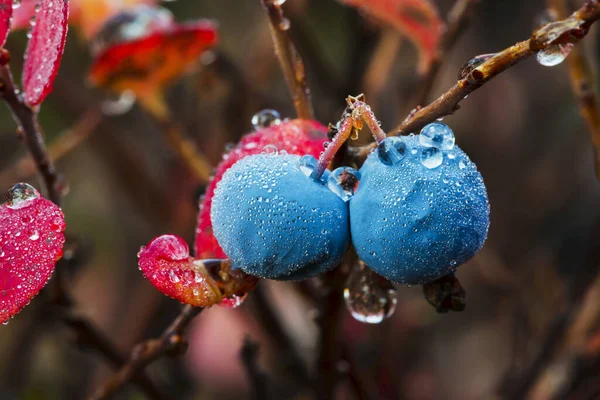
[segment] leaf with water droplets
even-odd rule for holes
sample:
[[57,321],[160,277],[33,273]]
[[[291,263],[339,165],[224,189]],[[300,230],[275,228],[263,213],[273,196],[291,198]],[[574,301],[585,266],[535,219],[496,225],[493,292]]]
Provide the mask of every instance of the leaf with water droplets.
[[0,205],[0,321],[5,322],[16,314],[31,301],[34,296],[46,285],[54,269],[56,263],[61,257],[65,239],[63,234],[65,227],[64,217],[59,207],[41,196],[32,186],[22,183],[14,186],[6,193],[6,203]]
[[227,260],[198,260],[190,256],[188,246],[184,240],[174,235],[164,235],[154,239],[138,253],[138,259],[139,268],[147,279],[160,291],[164,294],[187,304],[198,307],[206,307],[221,303],[224,299],[240,297],[254,288],[257,280],[239,271],[232,271],[230,264]]
[[4,45],[9,32],[10,26],[10,21],[12,16],[13,10],[12,5],[14,0],[0,0],[0,46]]
[[39,105],[52,90],[52,84],[57,73],[64,50],[68,28],[69,0],[40,0],[37,14],[31,32],[25,56],[25,61],[23,71],[23,88],[25,95],[25,100],[31,105]]
[[[242,139],[229,153],[225,154],[207,188],[206,193],[200,204],[200,211],[198,215],[198,224],[196,228],[196,239],[195,244],[196,256],[201,258],[216,257],[226,257],[213,234],[210,212],[215,188],[225,172],[236,162],[247,156],[261,153],[266,146],[274,146],[281,151],[285,151],[290,154],[302,155],[307,154],[318,157],[323,148],[323,144],[327,139],[327,128],[315,121],[302,120],[298,119],[279,123],[269,124],[249,134],[245,135]],[[273,114],[271,109],[268,114]]]
[[392,25],[408,37],[419,50],[419,69],[421,72],[426,71],[436,54],[440,41],[445,29],[445,25],[439,16],[436,5],[429,0],[338,0],[344,3],[357,7],[378,18]]

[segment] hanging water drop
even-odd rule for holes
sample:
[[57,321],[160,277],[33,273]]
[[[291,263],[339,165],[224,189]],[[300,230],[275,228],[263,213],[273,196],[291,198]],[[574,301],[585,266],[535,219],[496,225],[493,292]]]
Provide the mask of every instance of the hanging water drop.
[[122,115],[126,113],[131,110],[136,101],[136,97],[133,91],[127,90],[119,94],[117,99],[110,99],[106,100],[101,103],[101,109],[104,114],[108,116],[117,116]]
[[13,10],[17,9],[21,6],[22,2],[22,0],[13,0],[12,5]]
[[12,187],[6,192],[5,197],[8,207],[15,209],[19,209],[26,205],[28,201],[39,197],[40,196],[36,189],[30,185],[26,183],[18,183]]
[[276,110],[270,109],[264,109],[253,115],[251,121],[252,127],[256,130],[267,128],[274,125],[279,125],[281,122],[281,118],[280,114]]
[[359,261],[352,270],[346,282],[344,290],[344,298],[346,307],[354,319],[363,323],[378,324],[393,315],[397,303],[396,290],[390,282],[376,274],[361,261]]
[[574,44],[568,43],[564,44],[552,45],[541,51],[537,52],[535,56],[538,63],[544,66],[550,67],[555,66],[563,62],[572,50]]
[[379,158],[381,162],[387,165],[394,165],[400,162],[405,157],[406,153],[407,147],[403,139],[399,137],[389,137],[384,140],[378,144],[377,150]]
[[442,152],[438,149],[434,147],[430,147],[423,150],[420,157],[422,165],[429,169],[433,169],[438,167],[442,164],[443,158]]
[[350,167],[340,167],[331,172],[327,180],[327,185],[330,190],[346,202],[353,196],[358,187],[360,176],[360,172]]
[[420,131],[419,140],[420,144],[427,147],[433,147],[442,150],[451,150],[455,145],[455,137],[453,132],[447,125],[435,122],[427,125]]

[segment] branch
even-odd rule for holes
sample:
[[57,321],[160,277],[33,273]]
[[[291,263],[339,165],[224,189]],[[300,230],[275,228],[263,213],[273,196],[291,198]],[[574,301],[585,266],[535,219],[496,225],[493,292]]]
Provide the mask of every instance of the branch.
[[[584,49],[579,47],[574,47],[571,52],[568,58],[568,67],[572,89],[578,104],[580,113],[586,124],[593,144],[596,173],[597,177],[600,178],[600,108],[597,91],[594,88],[593,80],[591,71],[592,69],[584,54]],[[568,14],[568,7],[563,0],[548,0],[548,4],[550,8],[554,9],[559,18],[565,18]]]
[[419,105],[425,103],[431,91],[436,78],[447,57],[448,53],[454,46],[457,40],[471,20],[475,7],[481,0],[457,0],[449,13],[447,30],[437,50],[437,53],[425,75],[422,79],[415,96],[410,105]]
[[114,375],[90,397],[90,400],[95,400],[106,399],[115,394],[127,383],[144,370],[144,368],[165,354],[174,355],[182,354],[187,348],[187,344],[182,336],[184,330],[193,319],[197,315],[202,312],[203,308],[197,308],[187,305],[182,308],[179,315],[163,333],[159,338],[150,339],[135,346],[132,351],[129,359],[121,368],[118,372]]
[[[600,18],[600,0],[588,0],[581,8],[566,19],[550,23],[540,28],[534,32],[530,39],[518,43],[500,52],[468,73],[451,88],[432,103],[411,113],[402,123],[392,130],[389,135],[407,134],[411,132],[415,132],[427,124],[445,116],[452,114],[459,109],[461,101],[471,93],[498,75],[519,62],[528,58],[538,52],[554,45],[569,43],[575,43],[582,39],[587,33],[591,24]],[[366,157],[377,144],[373,143],[362,148],[358,154],[362,157]]]
[[264,8],[269,18],[269,25],[274,44],[276,54],[282,69],[287,86],[291,93],[298,118],[305,119],[314,119],[314,112],[310,97],[310,91],[308,87],[304,64],[302,59],[298,53],[287,32],[291,23],[284,17],[281,7],[275,0],[261,0]]
[[247,376],[251,384],[252,392],[252,398],[259,400],[267,400],[270,398],[267,385],[268,381],[267,375],[261,369],[258,365],[258,361],[257,361],[259,349],[259,344],[253,341],[247,336],[240,351],[240,358],[246,371]]

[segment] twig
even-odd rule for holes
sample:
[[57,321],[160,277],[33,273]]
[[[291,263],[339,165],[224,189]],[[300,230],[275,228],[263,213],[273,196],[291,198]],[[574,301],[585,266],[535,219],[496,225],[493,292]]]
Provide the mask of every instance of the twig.
[[[37,119],[37,111],[28,106],[19,95],[10,70],[6,62],[10,58],[7,51],[2,49],[0,59],[5,61],[0,67],[0,96],[6,103],[19,127],[19,131],[42,179],[45,191],[49,199],[60,206],[61,200],[60,180],[46,147],[41,129]],[[54,274],[55,289],[53,295],[53,304],[61,309],[61,321],[76,333],[81,343],[95,349],[113,364],[118,365],[124,360],[118,360],[116,347],[107,339],[91,321],[82,317],[75,317],[69,313],[75,303],[63,282],[64,276],[61,270],[57,269]],[[157,390],[147,378],[143,376],[135,380],[150,398],[157,399],[161,398]]]
[[454,46],[460,35],[471,20],[475,7],[481,0],[457,0],[449,13],[447,26],[447,30],[437,50],[436,54],[424,76],[422,78],[414,98],[411,102],[411,106],[423,104],[426,102],[431,91],[436,78],[440,70],[447,58],[448,53]]
[[118,372],[114,375],[89,398],[95,400],[105,399],[116,393],[127,383],[131,380],[148,365],[165,354],[175,355],[184,352],[187,347],[185,340],[182,336],[183,332],[188,325],[203,309],[185,305],[179,315],[163,333],[159,338],[150,339],[135,346],[128,361],[124,364]]
[[370,59],[364,75],[362,84],[367,98],[371,99],[378,100],[381,92],[384,88],[394,66],[398,51],[402,45],[403,37],[396,29],[389,29],[382,32],[377,42],[377,44]]
[[256,316],[269,335],[273,338],[278,349],[278,353],[289,372],[302,386],[309,382],[309,376],[306,367],[295,346],[282,324],[280,319],[276,314],[267,298],[265,297],[264,288],[259,283],[252,293],[252,298],[253,302],[256,307]]
[[[102,116],[99,110],[95,109],[90,109],[69,129],[59,137],[49,144],[47,150],[49,158],[55,162],[68,154],[78,146],[93,133],[102,121]],[[37,167],[33,159],[27,156],[19,160],[0,174],[0,182],[12,182],[32,175],[37,171]]]
[[247,336],[240,351],[240,358],[244,367],[252,389],[252,398],[259,400],[267,400],[270,398],[268,390],[268,379],[266,374],[259,366],[257,361],[259,349],[259,344],[253,341]]
[[[451,114],[458,110],[461,101],[471,93],[482,86],[490,80],[519,62],[528,58],[539,51],[558,44],[575,43],[583,38],[587,33],[591,24],[600,18],[600,0],[588,0],[581,8],[566,19],[548,24],[535,31],[530,39],[518,43],[498,53],[493,57],[472,70],[465,78],[458,81],[455,85],[426,107],[414,111],[388,135],[406,134],[416,131],[432,121]],[[376,144],[372,143],[371,145],[363,147],[359,153],[360,157],[365,157]]]
[[[575,46],[572,50],[568,57],[568,66],[571,84],[573,91],[578,103],[580,114],[585,121],[593,144],[596,173],[597,177],[600,178],[600,106],[597,92],[594,87],[590,64],[586,58],[582,47]],[[564,0],[548,0],[548,6],[554,10],[559,18],[565,18],[568,14],[568,8]]]
[[[10,70],[6,64],[0,65],[0,74],[1,86],[0,95],[9,107],[13,116],[19,127],[19,132],[33,160],[42,179],[45,191],[49,199],[60,207],[61,202],[60,185],[60,180],[53,163],[49,157],[45,144],[42,132],[37,120],[37,112],[27,105],[19,95],[14,83]],[[3,50],[2,58],[8,58],[6,50]]]
[[279,60],[288,88],[291,93],[298,118],[305,119],[314,119],[314,112],[310,97],[310,92],[307,84],[307,80],[303,61],[288,34],[290,23],[284,16],[279,4],[276,4],[275,0],[261,0],[269,18],[269,24],[274,44],[276,54]]

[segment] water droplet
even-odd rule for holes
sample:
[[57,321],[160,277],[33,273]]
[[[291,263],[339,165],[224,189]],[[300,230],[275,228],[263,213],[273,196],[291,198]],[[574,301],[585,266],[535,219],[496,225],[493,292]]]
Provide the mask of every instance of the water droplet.
[[245,294],[241,296],[235,295],[229,298],[224,298],[219,305],[226,308],[236,308],[240,306],[246,299],[249,293],[245,293]]
[[307,175],[305,176],[310,176],[315,168],[317,164],[317,161],[315,157],[311,155],[305,155],[300,158],[299,167],[303,174]]
[[176,273],[172,268],[169,272],[169,278],[172,283],[176,283],[180,282],[180,278],[179,278]]
[[436,122],[427,125],[420,131],[419,140],[420,144],[427,147],[433,147],[442,150],[451,150],[455,144],[455,137],[451,129],[443,123]]
[[468,61],[460,68],[458,76],[459,79],[466,79],[473,70],[496,55],[498,53],[492,53],[488,54],[484,54],[480,55],[474,57]]
[[261,152],[262,154],[277,155],[278,153],[278,148],[274,145],[268,145],[264,146]]
[[33,241],[38,240],[40,236],[39,237],[39,233],[38,231],[34,231],[29,237],[29,239]]
[[438,149],[433,147],[425,148],[421,153],[421,157],[420,155],[422,165],[429,169],[433,169],[438,167],[442,164],[443,158],[442,152]]
[[348,201],[354,194],[358,187],[360,176],[360,172],[350,167],[340,167],[331,172],[327,180],[327,184],[329,189],[343,200]]
[[2,324],[3,325],[5,326],[9,324],[9,320],[5,320],[7,321],[3,321]]
[[465,163],[461,160],[458,165],[461,170],[465,168],[466,168],[466,167]]
[[363,323],[378,324],[393,315],[397,303],[396,290],[390,282],[374,273],[371,269],[367,268],[364,263],[359,262],[352,270],[346,282],[344,293],[344,298],[346,307],[354,319]]
[[21,6],[22,2],[22,0],[13,0],[12,6],[13,10],[16,9],[17,9]]
[[544,66],[550,67],[555,66],[563,62],[570,53],[573,47],[573,44],[569,43],[564,44],[552,45],[541,51],[537,52],[535,56],[538,63]]
[[136,101],[136,97],[133,91],[127,90],[119,94],[120,95],[115,99],[107,99],[101,103],[101,109],[104,114],[108,116],[115,116],[122,115],[126,113],[131,110]]
[[256,130],[267,128],[274,125],[279,125],[281,122],[281,118],[280,114],[276,110],[270,109],[264,109],[253,115],[251,121],[252,127]]
[[398,137],[389,137],[384,140],[378,144],[377,150],[379,158],[381,162],[387,165],[393,165],[398,163],[405,157],[406,153],[407,147],[405,143],[402,138]]
[[283,5],[286,1],[287,0],[274,0],[273,3],[274,5],[279,6]]
[[286,18],[282,18],[281,22],[279,24],[279,29],[283,31],[287,31],[290,27],[290,20]]
[[26,183],[18,183],[12,187],[6,192],[5,197],[7,205],[11,208],[16,209],[20,208],[26,205],[28,201],[39,197],[37,190],[30,185]]

